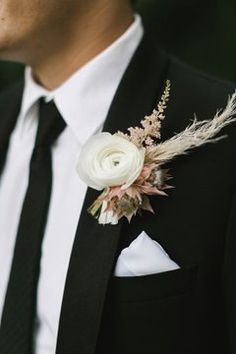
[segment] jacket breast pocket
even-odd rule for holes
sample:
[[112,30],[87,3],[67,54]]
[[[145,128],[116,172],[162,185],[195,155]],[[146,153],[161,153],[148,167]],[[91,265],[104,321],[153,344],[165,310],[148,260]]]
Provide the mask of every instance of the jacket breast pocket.
[[177,296],[182,295],[186,293],[191,292],[194,287],[196,280],[197,270],[197,266],[189,266],[191,267],[181,268],[176,270],[155,274],[142,276],[128,277],[113,277],[112,282],[112,288],[113,296],[119,301],[124,301],[132,302],[154,300],[161,299],[173,296]]
[[172,271],[150,275],[137,277],[117,278],[113,277],[111,282],[106,304],[100,341],[101,353],[124,354],[152,354],[195,353],[194,349],[192,345],[196,334],[194,329],[195,317],[195,288],[198,269],[196,265]]

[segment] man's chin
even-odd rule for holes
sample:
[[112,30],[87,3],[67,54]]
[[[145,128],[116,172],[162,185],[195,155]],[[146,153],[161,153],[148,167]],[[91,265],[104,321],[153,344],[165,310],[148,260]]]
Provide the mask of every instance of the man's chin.
[[12,55],[8,52],[3,50],[3,52],[0,47],[0,61],[18,61],[16,57],[15,59],[15,56]]
[[6,43],[2,43],[0,40],[0,61],[7,61],[22,62],[22,58],[17,49],[13,47],[8,44],[7,46]]
[[10,42],[11,44],[11,42],[9,38],[3,37],[1,39],[1,34],[0,36],[0,60],[11,60],[11,54],[12,50]]

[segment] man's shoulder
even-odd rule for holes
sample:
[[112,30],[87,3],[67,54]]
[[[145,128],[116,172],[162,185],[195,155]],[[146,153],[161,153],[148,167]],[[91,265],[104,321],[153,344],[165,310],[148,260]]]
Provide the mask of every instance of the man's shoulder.
[[225,107],[228,99],[236,90],[236,84],[222,79],[220,79],[202,72],[182,62],[176,58],[170,56],[168,75],[168,77],[171,81],[172,85],[172,93],[175,97],[176,101],[181,107],[186,106],[199,116],[200,119],[210,119],[211,116],[207,117],[207,115],[215,114],[218,109]]
[[[192,122],[195,117],[199,120],[209,120],[213,119],[217,112],[225,108],[229,99],[235,92],[236,88],[236,84],[215,77],[202,72],[194,68],[174,57],[170,55],[167,55],[167,59],[168,63],[165,78],[171,81],[170,99],[168,103],[168,109],[166,113],[165,129],[163,135],[164,139],[170,138],[174,134],[184,130]],[[220,145],[222,150],[224,149],[224,157],[231,151],[236,151],[236,122],[233,123],[224,128],[220,135],[227,135],[228,137],[225,142]]]

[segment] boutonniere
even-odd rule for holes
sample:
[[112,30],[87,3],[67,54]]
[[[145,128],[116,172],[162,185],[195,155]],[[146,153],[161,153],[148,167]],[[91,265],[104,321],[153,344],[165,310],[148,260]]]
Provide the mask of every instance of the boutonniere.
[[218,112],[212,120],[199,121],[195,118],[192,124],[187,126],[185,130],[162,142],[156,142],[160,137],[161,124],[165,116],[165,112],[170,95],[171,83],[167,80],[164,92],[156,109],[142,120],[140,127],[130,127],[127,133],[119,132],[112,134],[104,132],[92,136],[82,148],[77,168],[80,177],[89,187],[102,192],[87,211],[102,224],[117,224],[122,217],[126,217],[130,221],[132,217],[143,210],[154,212],[149,200],[150,195],[167,196],[166,190],[173,187],[168,185],[168,181],[171,177],[163,165],[180,155],[186,154],[189,150],[210,142],[215,142],[223,137],[214,138],[219,131],[231,122],[236,121],[233,117],[236,113],[236,93],[230,98],[224,111]]

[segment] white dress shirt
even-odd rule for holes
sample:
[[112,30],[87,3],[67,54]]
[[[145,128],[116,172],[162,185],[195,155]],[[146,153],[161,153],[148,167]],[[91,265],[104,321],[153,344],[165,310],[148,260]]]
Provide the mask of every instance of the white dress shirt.
[[53,183],[51,198],[47,223],[42,247],[41,270],[38,286],[37,315],[37,322],[35,337],[36,354],[55,354],[60,313],[66,277],[75,234],[86,191],[86,186],[79,178],[75,168],[81,147],[90,136],[101,129],[120,81],[143,35],[143,29],[140,17],[136,15],[133,23],[125,33],[104,51],[79,70],[58,88],[51,92],[38,85],[33,79],[30,68],[26,69],[24,90],[22,104],[16,126],[11,136],[6,163],[0,182],[0,318],[1,318],[13,254],[18,224],[22,206],[28,183],[29,167],[30,158],[32,153],[38,124],[38,99],[45,96],[47,101],[54,100],[57,107],[67,124],[67,126],[52,149]]

